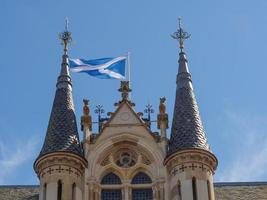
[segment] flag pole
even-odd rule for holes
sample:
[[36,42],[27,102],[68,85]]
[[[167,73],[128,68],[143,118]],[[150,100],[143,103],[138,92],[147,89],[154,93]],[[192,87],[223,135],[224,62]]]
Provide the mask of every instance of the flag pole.
[[[131,88],[131,80],[130,65],[130,52],[127,52],[127,70],[128,74],[127,72],[129,84],[129,88]],[[131,99],[131,92],[129,95],[129,99]]]

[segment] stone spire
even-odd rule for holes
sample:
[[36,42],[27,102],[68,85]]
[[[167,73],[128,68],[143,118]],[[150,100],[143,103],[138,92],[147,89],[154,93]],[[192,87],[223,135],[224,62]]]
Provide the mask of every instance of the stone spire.
[[82,149],[80,144],[79,137],[77,129],[76,118],[74,108],[72,93],[72,84],[70,75],[69,70],[68,57],[67,53],[68,45],[71,41],[71,32],[68,31],[68,22],[66,21],[65,31],[60,34],[60,38],[64,47],[64,54],[62,58],[61,71],[57,81],[56,88],[56,92],[52,109],[44,143],[38,159],[44,155],[55,152],[66,152],[73,153],[82,157],[83,155]]
[[169,143],[169,149],[168,153],[169,155],[177,151],[187,149],[196,148],[210,151],[201,120],[199,111],[193,89],[191,75],[189,71],[188,64],[184,50],[184,43],[183,45],[184,40],[190,37],[190,35],[182,29],[180,19],[179,20],[179,29],[171,36],[179,41],[180,48],[179,59],[179,67],[176,84],[177,84],[176,95],[171,133],[171,137]]

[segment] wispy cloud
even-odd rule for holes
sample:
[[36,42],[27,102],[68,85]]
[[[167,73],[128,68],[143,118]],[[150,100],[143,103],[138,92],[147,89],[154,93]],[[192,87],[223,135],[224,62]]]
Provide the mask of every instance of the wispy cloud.
[[228,131],[227,136],[228,134],[229,138],[235,137],[235,144],[231,143],[231,145],[235,145],[232,152],[233,158],[232,160],[221,173],[218,177],[219,181],[258,181],[263,179],[263,177],[267,177],[267,171],[265,170],[267,167],[267,116],[260,116],[253,114],[248,114],[233,112],[227,112],[226,116],[228,120],[231,124],[231,128],[226,131]]
[[35,155],[37,144],[39,143],[37,137],[33,137],[24,141],[13,141],[8,143],[4,143],[4,141],[0,141],[0,184],[5,184],[8,177],[15,173],[15,172],[19,167],[30,159]]

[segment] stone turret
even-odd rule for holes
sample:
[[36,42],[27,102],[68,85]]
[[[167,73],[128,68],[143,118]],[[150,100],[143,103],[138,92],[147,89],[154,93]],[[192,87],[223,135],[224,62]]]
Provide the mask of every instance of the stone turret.
[[82,200],[83,184],[83,175],[87,163],[83,155],[83,150],[80,144],[76,121],[76,117],[74,111],[74,107],[72,93],[72,86],[68,63],[67,46],[71,39],[71,34],[67,29],[61,34],[61,38],[64,45],[64,53],[62,62],[60,75],[59,75],[56,87],[56,92],[45,139],[42,149],[34,164],[34,168],[40,180],[40,193],[39,200],[70,200],[74,199],[78,200]]
[[190,35],[182,29],[180,22],[179,24],[179,29],[174,33],[173,37],[179,41],[181,51],[179,55],[179,68],[177,77],[176,96],[174,108],[173,119],[171,131],[171,135],[169,143],[168,154],[164,162],[166,166],[169,175],[170,193],[170,200],[184,199],[189,200],[215,200],[213,185],[213,175],[217,166],[217,159],[213,153],[210,150],[201,119],[195,96],[193,90],[192,79],[189,70],[185,53],[183,51],[184,46],[183,43],[185,39],[189,38]]

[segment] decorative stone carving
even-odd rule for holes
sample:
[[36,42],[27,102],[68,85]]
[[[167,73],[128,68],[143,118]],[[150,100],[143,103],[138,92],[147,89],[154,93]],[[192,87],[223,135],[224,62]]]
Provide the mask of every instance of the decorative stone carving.
[[199,149],[188,149],[190,150],[186,150],[180,151],[168,157],[167,158],[164,162],[170,175],[174,175],[178,173],[183,172],[187,170],[194,170],[205,171],[209,172],[213,175],[217,167],[217,159],[213,154],[208,151],[203,150]]
[[90,110],[88,104],[89,106],[89,100],[84,99],[83,101],[84,103],[83,112],[83,116],[81,118],[81,129],[83,132],[84,126],[85,124],[89,129],[91,132],[92,128],[92,117],[90,115]]

